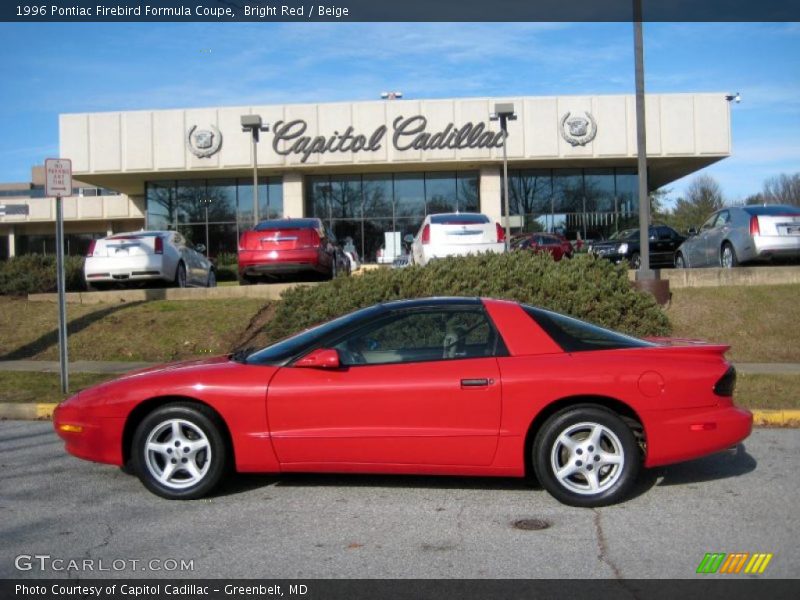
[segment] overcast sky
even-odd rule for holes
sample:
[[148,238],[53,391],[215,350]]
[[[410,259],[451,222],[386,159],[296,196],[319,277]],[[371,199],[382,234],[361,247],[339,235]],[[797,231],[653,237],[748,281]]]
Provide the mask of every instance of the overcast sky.
[[[410,23],[165,24],[1,24],[0,31],[0,182],[28,181],[31,166],[58,152],[58,113],[374,99],[384,90],[401,90],[406,98],[634,93],[631,23],[416,24]],[[738,200],[759,190],[765,177],[800,169],[800,23],[645,23],[646,92],[741,92],[742,102],[732,110],[733,156],[704,170],[719,181],[728,200]],[[681,194],[691,177],[671,184],[672,198]]]

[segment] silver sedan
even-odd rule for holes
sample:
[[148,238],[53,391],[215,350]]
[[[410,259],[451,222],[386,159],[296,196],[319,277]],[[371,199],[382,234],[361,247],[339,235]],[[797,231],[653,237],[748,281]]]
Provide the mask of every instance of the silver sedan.
[[101,289],[113,284],[158,281],[171,283],[178,287],[195,286],[216,287],[216,276],[212,262],[202,254],[205,249],[201,244],[195,247],[181,234],[175,231],[140,231],[117,234],[91,242],[84,264],[84,276],[88,289]]
[[776,259],[800,260],[800,208],[786,205],[764,205],[725,208],[713,213],[702,226],[699,232],[690,229],[690,237],[676,250],[675,261],[676,268],[712,266],[730,268],[746,262],[764,262]]

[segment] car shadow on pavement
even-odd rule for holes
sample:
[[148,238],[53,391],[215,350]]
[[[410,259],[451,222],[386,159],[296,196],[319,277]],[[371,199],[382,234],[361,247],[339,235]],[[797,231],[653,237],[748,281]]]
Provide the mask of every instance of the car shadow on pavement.
[[661,477],[658,486],[679,485],[737,477],[752,472],[757,466],[757,460],[747,452],[744,444],[738,444],[734,449],[691,461],[663,467],[651,470],[654,477]]
[[229,479],[215,494],[221,496],[233,495],[267,487],[344,487],[355,488],[360,487],[426,489],[523,490],[542,489],[534,479],[512,478],[447,476],[435,475],[391,475],[357,474],[283,473],[278,475],[237,474]]
[[[44,352],[49,348],[58,345],[58,329],[56,328],[34,340],[10,352],[0,355],[0,361],[30,359]],[[72,320],[68,320],[68,335],[74,335],[98,321],[117,311],[134,307],[143,303],[145,301],[136,301],[117,304],[110,307],[98,310]]]

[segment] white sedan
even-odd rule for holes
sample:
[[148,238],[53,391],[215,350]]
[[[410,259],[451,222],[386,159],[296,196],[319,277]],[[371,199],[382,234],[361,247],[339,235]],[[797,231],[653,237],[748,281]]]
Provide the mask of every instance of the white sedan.
[[213,264],[202,253],[206,248],[200,244],[195,248],[181,233],[174,231],[140,231],[117,234],[91,242],[84,264],[84,278],[89,289],[100,289],[113,284],[156,281],[168,282],[178,287],[195,286],[216,287],[216,276]]
[[505,251],[505,233],[500,224],[492,222],[486,215],[478,213],[446,213],[427,216],[412,243],[411,248],[414,263],[425,266],[431,259],[452,256],[459,256],[487,252],[501,253]]

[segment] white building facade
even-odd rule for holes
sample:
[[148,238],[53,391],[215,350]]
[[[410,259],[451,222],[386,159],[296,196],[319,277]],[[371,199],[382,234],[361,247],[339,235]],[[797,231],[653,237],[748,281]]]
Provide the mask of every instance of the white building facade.
[[[324,219],[339,237],[351,236],[366,260],[373,260],[387,232],[415,233],[425,214],[450,211],[479,211],[502,223],[502,133],[490,118],[495,102],[513,102],[518,119],[509,123],[507,143],[512,227],[518,230],[557,230],[570,237],[597,238],[637,222],[636,130],[634,97],[630,95],[444,99],[281,105],[60,115],[60,155],[72,160],[74,177],[100,188],[117,191],[121,196],[67,199],[67,226],[100,234],[132,228],[179,229],[192,241],[207,243],[211,255],[236,251],[237,236],[258,218],[314,216]],[[648,95],[646,101],[649,184],[654,189],[731,155],[730,108],[724,93]],[[0,218],[0,235],[17,236],[53,220],[52,202],[26,216]],[[241,128],[241,116],[256,114],[269,126],[257,146],[258,210],[253,209],[252,136]]]

